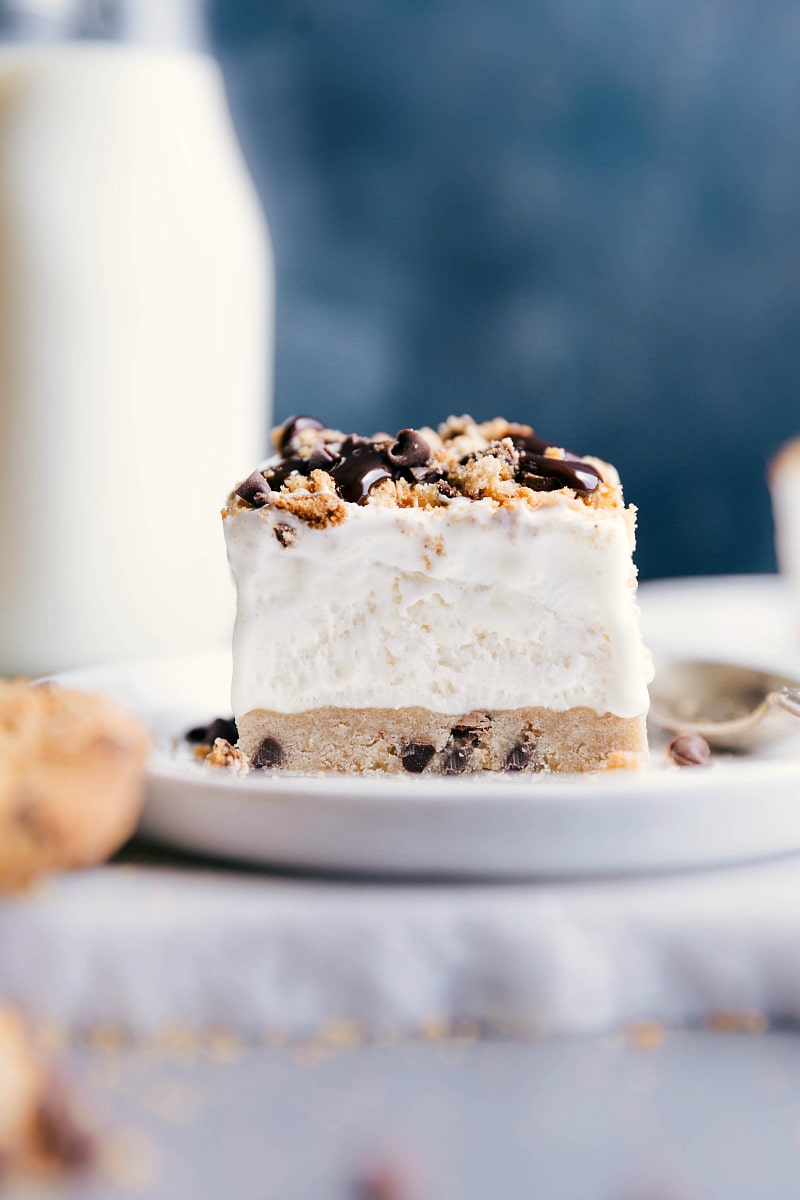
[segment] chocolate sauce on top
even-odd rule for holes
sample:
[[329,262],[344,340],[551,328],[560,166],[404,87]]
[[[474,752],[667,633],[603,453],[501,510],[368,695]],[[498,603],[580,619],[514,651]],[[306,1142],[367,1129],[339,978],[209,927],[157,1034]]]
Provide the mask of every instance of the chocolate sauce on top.
[[568,487],[579,492],[593,492],[602,481],[602,476],[593,466],[581,460],[565,458],[561,459],[539,454],[525,453],[520,456],[518,476],[538,477],[550,481],[556,481],[558,487]]
[[343,458],[329,470],[336,485],[337,491],[343,500],[355,503],[364,503],[372,487],[383,480],[393,477],[393,470],[387,459],[385,444],[369,444],[365,446],[356,446],[349,455]]
[[[450,485],[447,467],[436,460],[428,441],[415,429],[402,429],[394,439],[372,440],[353,434],[338,440],[319,438],[306,458],[300,456],[298,434],[309,430],[328,431],[324,423],[312,416],[291,417],[280,435],[281,460],[264,469],[264,496],[259,494],[259,477],[254,473],[237,491],[244,500],[257,506],[266,502],[269,489],[278,490],[294,472],[307,478],[313,470],[322,469],[331,476],[340,497],[349,503],[365,504],[374,486],[386,479],[404,480],[411,484],[435,483],[445,495],[456,496],[460,493]],[[517,482],[532,489],[545,491],[569,488],[580,494],[594,493],[603,478],[593,466],[567,451],[565,459],[548,456],[545,452],[551,444],[524,426],[511,426],[508,437],[518,454],[518,463],[507,445],[493,444],[486,453],[504,451],[509,462],[514,462]]]

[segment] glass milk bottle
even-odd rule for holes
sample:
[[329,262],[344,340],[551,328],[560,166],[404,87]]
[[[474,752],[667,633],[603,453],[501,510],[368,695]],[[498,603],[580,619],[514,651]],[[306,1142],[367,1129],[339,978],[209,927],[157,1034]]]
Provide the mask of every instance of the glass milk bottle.
[[83,663],[188,650],[222,642],[232,625],[233,603],[219,513],[228,491],[264,454],[271,396],[274,283],[267,228],[234,132],[219,69],[199,46],[200,4],[177,0],[90,3],[80,0],[0,0],[0,202],[0,673],[37,673]]

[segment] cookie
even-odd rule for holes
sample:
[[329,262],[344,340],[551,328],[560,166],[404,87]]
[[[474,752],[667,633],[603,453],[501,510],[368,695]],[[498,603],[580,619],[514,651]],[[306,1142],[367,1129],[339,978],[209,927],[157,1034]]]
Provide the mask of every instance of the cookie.
[[135,719],[107,699],[45,685],[32,686],[21,681],[0,681],[0,890],[16,890],[45,872],[95,864],[107,858],[133,833],[143,804],[144,765],[149,746],[149,735]]

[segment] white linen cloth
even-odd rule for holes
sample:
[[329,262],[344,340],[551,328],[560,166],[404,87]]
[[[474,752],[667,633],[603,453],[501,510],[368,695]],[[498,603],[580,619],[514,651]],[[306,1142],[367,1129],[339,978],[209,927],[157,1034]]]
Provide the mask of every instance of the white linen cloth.
[[645,879],[529,885],[403,885],[322,882],[217,872],[119,865],[57,878],[28,894],[0,901],[0,1002],[13,1002],[74,1032],[102,1025],[118,1027],[136,1036],[157,1036],[169,1027],[224,1028],[248,1039],[274,1033],[303,1038],[334,1022],[353,1021],[367,1033],[412,1033],[435,1021],[475,1021],[493,1030],[536,1034],[586,1034],[652,1019],[675,1027],[697,1023],[715,1012],[755,1010],[783,1020],[800,1018],[800,856],[732,869]]

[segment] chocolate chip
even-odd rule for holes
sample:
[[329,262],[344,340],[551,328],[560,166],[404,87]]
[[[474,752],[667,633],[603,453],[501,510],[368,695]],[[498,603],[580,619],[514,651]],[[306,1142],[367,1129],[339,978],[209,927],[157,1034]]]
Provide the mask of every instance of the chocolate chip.
[[260,471],[254,471],[248,478],[238,485],[234,493],[256,508],[262,507],[267,503],[271,489],[264,476]]
[[233,717],[229,718],[217,718],[208,725],[208,741],[212,744],[218,738],[222,738],[234,744],[238,741],[238,731],[236,723]]
[[436,485],[440,494],[447,498],[454,498],[459,494],[455,488],[450,483],[445,480],[440,480]]
[[491,725],[492,719],[489,713],[481,710],[474,710],[460,719],[453,727],[452,733],[467,735],[486,731]]
[[217,717],[208,724],[195,727],[188,730],[184,735],[184,740],[191,744],[213,744],[216,738],[220,737],[235,744],[238,740],[238,731],[234,717],[227,718]]
[[411,773],[422,773],[430,762],[434,754],[434,748],[430,743],[422,742],[409,742],[401,749],[401,757],[404,769]]
[[402,1165],[393,1161],[379,1159],[360,1168],[353,1182],[353,1200],[411,1200],[412,1193],[417,1191],[412,1185],[409,1173]]
[[386,449],[386,457],[394,466],[412,467],[425,465],[431,456],[431,449],[427,441],[416,431],[412,429],[403,429],[398,434],[395,442]]
[[703,737],[697,734],[681,734],[674,738],[668,747],[668,751],[675,763],[680,766],[709,766],[711,761],[711,754],[709,745]]
[[299,415],[289,419],[283,426],[280,439],[280,450],[285,455],[292,447],[297,435],[306,429],[322,430],[326,428],[325,424],[313,416]]
[[460,774],[465,772],[469,766],[470,751],[468,747],[462,744],[454,744],[445,749],[442,761],[442,773],[446,775]]
[[283,751],[278,740],[267,736],[261,743],[252,759],[252,767],[259,769],[268,769],[278,767],[283,763]]
[[506,771],[515,772],[523,771],[529,764],[531,759],[531,747],[521,744],[516,744],[509,752],[506,759],[505,768]]
[[274,534],[280,545],[285,548],[291,546],[297,538],[297,530],[291,525],[284,523],[279,523],[274,526]]

